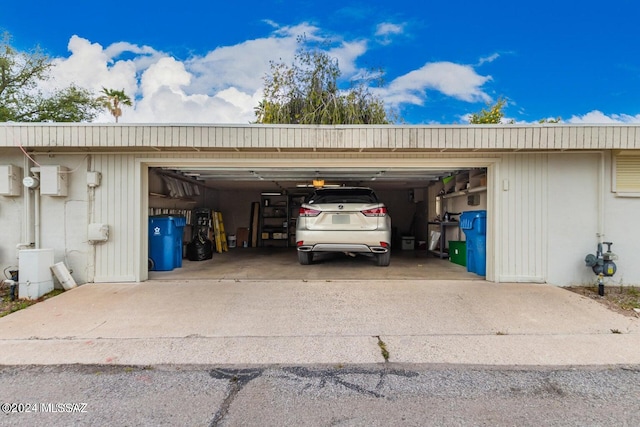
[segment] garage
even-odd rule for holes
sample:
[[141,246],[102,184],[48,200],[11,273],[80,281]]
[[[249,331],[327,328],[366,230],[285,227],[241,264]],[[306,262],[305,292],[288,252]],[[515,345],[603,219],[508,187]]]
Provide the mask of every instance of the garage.
[[[266,125],[167,125],[9,124],[0,127],[1,154],[0,219],[5,225],[0,257],[6,266],[15,263],[17,247],[53,248],[55,261],[65,263],[78,283],[139,282],[149,279],[215,277],[228,279],[265,278],[265,265],[271,268],[270,278],[384,278],[385,273],[397,278],[440,279],[466,273],[489,282],[555,283],[562,286],[593,282],[593,272],[584,266],[585,255],[594,251],[599,240],[614,241],[617,254],[633,253],[626,224],[633,224],[637,191],[625,181],[624,164],[636,165],[638,134],[635,126],[516,125],[504,126],[336,126]],[[335,258],[307,265],[298,265],[291,239],[296,205],[316,181],[324,181],[323,185],[358,185],[372,187],[388,208],[393,224],[391,265],[382,268],[363,256]],[[227,237],[236,236],[236,247],[215,255],[207,262],[180,258],[184,265],[169,271],[149,270],[149,220],[158,214],[193,216],[194,208],[220,212]],[[456,221],[446,226],[435,217],[475,210],[486,211],[486,275],[470,273],[447,258],[467,239]],[[47,186],[40,190],[21,185],[20,178],[42,178],[45,170]],[[269,229],[259,222],[266,203],[271,210],[280,209]],[[193,238],[192,218],[183,222],[185,241]],[[430,251],[431,235],[440,231],[444,243]],[[627,262],[624,278],[637,277],[636,266]],[[244,238],[256,232],[256,239]]]
[[[467,211],[488,211],[486,160],[470,159],[460,161],[391,159],[319,159],[302,161],[315,164],[311,167],[296,159],[281,165],[267,159],[248,161],[244,167],[223,166],[214,162],[197,162],[166,159],[146,163],[148,182],[148,217],[163,220],[164,215],[184,217],[182,260],[166,267],[156,268],[150,255],[149,279],[164,280],[209,278],[232,279],[377,279],[446,279],[484,280],[485,271],[468,271],[466,265],[465,234],[459,225],[461,213]],[[315,188],[338,186],[371,187],[387,208],[392,220],[391,265],[383,268],[377,267],[372,256],[360,254],[328,253],[317,255],[312,265],[302,266],[296,260],[295,225],[299,206]],[[194,245],[202,246],[203,242],[212,247],[211,255],[202,260],[193,252]],[[216,222],[223,224],[216,243]],[[150,254],[158,253],[150,241]]]

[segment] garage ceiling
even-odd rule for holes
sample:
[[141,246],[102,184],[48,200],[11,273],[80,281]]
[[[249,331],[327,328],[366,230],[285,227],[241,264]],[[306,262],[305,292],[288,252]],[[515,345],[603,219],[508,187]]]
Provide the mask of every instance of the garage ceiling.
[[325,185],[342,185],[365,186],[388,189],[396,189],[419,188],[428,186],[430,182],[438,180],[458,171],[449,169],[374,168],[320,168],[316,169],[304,168],[255,168],[251,169],[208,167],[171,167],[162,169],[164,173],[174,174],[187,178],[196,180],[210,187],[220,189],[260,188],[262,190],[280,190],[312,186],[314,180],[324,180]]

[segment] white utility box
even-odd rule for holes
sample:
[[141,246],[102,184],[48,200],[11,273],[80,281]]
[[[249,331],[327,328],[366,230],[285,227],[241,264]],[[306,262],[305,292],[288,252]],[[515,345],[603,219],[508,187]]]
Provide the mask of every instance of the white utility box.
[[99,172],[94,171],[91,171],[87,172],[87,186],[91,188],[94,188],[99,186],[101,181],[101,173]]
[[107,241],[109,236],[109,227],[107,224],[97,223],[90,223],[88,226],[88,239],[90,243],[103,242]]
[[18,252],[19,278],[18,298],[22,299],[37,299],[53,290],[54,286],[53,277],[51,268],[54,264],[54,249],[25,249]]
[[20,196],[22,193],[22,186],[21,182],[22,178],[22,169],[19,167],[11,165],[2,165],[0,168],[0,195],[7,196]]
[[40,194],[54,196],[67,196],[68,190],[68,181],[69,179],[68,168],[58,165],[56,166],[40,166]]

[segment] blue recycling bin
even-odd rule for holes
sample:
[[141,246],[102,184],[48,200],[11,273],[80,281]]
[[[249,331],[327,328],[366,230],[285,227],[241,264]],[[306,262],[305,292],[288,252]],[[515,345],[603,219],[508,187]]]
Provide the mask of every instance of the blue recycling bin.
[[150,264],[149,269],[153,271],[170,271],[176,268],[182,267],[182,245],[183,233],[186,222],[186,218],[181,216],[161,215],[149,216],[149,254]]
[[477,210],[475,211],[467,211],[462,213],[460,219],[460,228],[464,231],[466,238],[466,251],[467,271],[472,272],[481,276],[486,276],[486,226],[487,214],[486,210]]

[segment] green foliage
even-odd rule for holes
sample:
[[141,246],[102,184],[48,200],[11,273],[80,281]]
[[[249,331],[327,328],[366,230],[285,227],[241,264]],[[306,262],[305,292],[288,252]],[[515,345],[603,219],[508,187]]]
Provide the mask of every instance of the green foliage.
[[548,123],[553,123],[555,124],[563,122],[561,117],[557,117],[555,118],[549,118],[541,119],[537,122],[541,124]]
[[469,123],[472,124],[500,124],[504,116],[503,109],[507,102],[501,98],[493,105],[487,104],[487,108],[482,110],[478,113],[473,113],[470,118]]
[[37,47],[29,52],[18,52],[11,45],[11,35],[5,31],[0,38],[0,122],[12,121],[19,122],[41,122],[45,121],[60,122],[80,122],[93,120],[99,109],[98,105],[89,91],[73,86],[58,90],[51,94],[45,96],[39,88],[40,84],[48,79],[50,70],[53,66],[49,58]]
[[131,106],[132,102],[130,98],[125,93],[123,88],[122,90],[108,89],[103,87],[101,93],[104,94],[96,99],[99,105],[106,109],[114,116],[116,123],[118,123],[118,120],[122,113],[120,106],[123,105]]
[[348,91],[339,90],[338,81],[341,74],[337,61],[323,51],[299,48],[292,65],[287,65],[281,62],[271,62],[271,72],[264,77],[265,86],[263,99],[255,109],[256,123],[282,124],[286,123],[301,124],[388,124],[390,120],[382,100],[372,94],[368,85],[373,79],[368,78],[352,83]]

